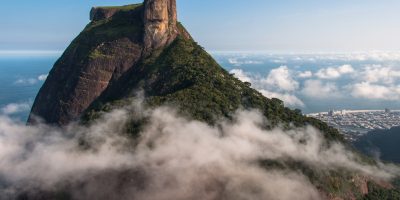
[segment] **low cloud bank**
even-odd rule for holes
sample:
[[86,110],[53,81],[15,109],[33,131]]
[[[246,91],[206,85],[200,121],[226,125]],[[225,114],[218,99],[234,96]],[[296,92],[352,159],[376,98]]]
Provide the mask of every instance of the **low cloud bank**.
[[394,103],[396,101],[400,100],[400,70],[390,64],[381,65],[379,64],[365,64],[354,66],[347,64],[334,67],[327,67],[312,71],[308,70],[301,71],[299,67],[295,67],[281,66],[270,70],[267,75],[262,75],[245,71],[242,69],[233,69],[230,71],[237,78],[245,82],[250,82],[253,88],[259,91],[269,98],[278,98],[284,101],[285,105],[295,108],[308,108],[312,107],[308,99],[331,100],[343,101],[350,98],[357,100],[363,100],[370,103],[378,101]]
[[230,71],[235,77],[244,82],[248,82],[252,84],[252,87],[256,89],[260,92],[265,96],[269,98],[276,98],[280,99],[284,101],[285,105],[295,107],[303,107],[306,105],[298,97],[293,94],[294,91],[299,88],[299,82],[293,79],[290,71],[287,66],[281,66],[281,67],[271,70],[267,77],[255,76],[240,69],[234,69]]
[[[322,170],[342,168],[382,179],[389,179],[400,172],[396,167],[388,165],[368,166],[355,161],[355,155],[340,144],[333,144],[328,147],[320,133],[316,129],[309,127],[286,131],[280,129],[264,130],[260,127],[266,120],[256,111],[237,111],[233,122],[222,120],[213,127],[202,122],[190,120],[179,116],[174,109],[163,107],[152,110],[146,110],[139,106],[124,108],[107,114],[88,127],[73,124],[62,129],[45,125],[27,126],[17,123],[6,117],[0,117],[0,199],[14,198],[20,191],[25,191],[27,195],[40,191],[50,192],[61,189],[72,190],[72,197],[76,199],[138,199],[142,200],[193,199],[274,199],[278,200],[305,199],[321,199],[319,192],[304,175],[299,172],[278,169],[268,170],[261,167],[258,161],[288,159],[299,161]],[[135,142],[128,138],[125,133],[125,124],[132,118],[146,117],[148,122]]]
[[354,72],[356,72],[355,71],[351,65],[343,65],[341,66],[336,68],[332,67],[321,69],[316,73],[316,76],[321,79],[336,79],[346,74],[350,74]]

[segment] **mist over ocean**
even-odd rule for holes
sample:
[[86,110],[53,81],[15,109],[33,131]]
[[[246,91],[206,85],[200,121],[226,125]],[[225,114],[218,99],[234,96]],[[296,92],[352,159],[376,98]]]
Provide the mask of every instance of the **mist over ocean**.
[[[227,70],[242,80],[251,83],[253,88],[257,89],[269,97],[276,97],[284,100],[286,105],[292,108],[299,108],[305,113],[324,112],[330,109],[378,109],[382,110],[386,108],[393,109],[400,109],[400,53],[392,52],[381,52],[338,54],[317,53],[313,54],[280,54],[237,52],[212,52],[213,57]],[[42,55],[38,54],[10,55],[0,55],[0,111],[2,115],[7,115],[18,120],[26,121],[31,106],[38,91],[45,80],[46,76],[61,53],[53,53]]]

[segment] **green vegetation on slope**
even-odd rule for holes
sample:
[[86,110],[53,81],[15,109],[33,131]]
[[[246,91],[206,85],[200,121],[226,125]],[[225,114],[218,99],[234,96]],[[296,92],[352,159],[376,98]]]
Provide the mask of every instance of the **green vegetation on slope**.
[[351,171],[344,168],[340,169],[327,169],[323,170],[319,167],[308,164],[302,162],[290,160],[264,160],[259,164],[267,169],[272,169],[285,170],[299,172],[307,177],[314,186],[318,189],[336,197],[347,199],[350,194],[358,199],[364,197],[359,188],[360,182],[365,181],[356,173]]
[[[109,52],[101,52],[98,48],[108,43],[125,38],[133,42],[138,43],[142,40],[143,30],[143,23],[141,19],[142,12],[141,5],[143,4],[135,4],[126,6],[114,7],[112,8],[120,10],[109,19],[106,19],[90,22],[80,34],[74,39],[61,58],[65,58],[68,60],[61,60],[57,61],[56,65],[71,60],[72,55],[75,64],[82,64],[88,62],[88,59],[95,59],[101,57],[109,57],[114,55]],[[115,52],[114,53],[122,54],[125,52]]]
[[381,187],[380,187],[373,183],[369,183],[368,186],[369,193],[367,195],[359,199],[366,200],[399,200],[400,198],[400,190],[396,189],[385,189]]
[[137,4],[133,4],[121,6],[103,6],[97,7],[95,8],[108,9],[116,9],[122,11],[128,11],[136,9],[142,5],[141,3]]

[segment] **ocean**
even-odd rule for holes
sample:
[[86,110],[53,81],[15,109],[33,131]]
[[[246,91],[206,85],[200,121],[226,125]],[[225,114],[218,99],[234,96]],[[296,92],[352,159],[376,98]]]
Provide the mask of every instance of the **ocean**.
[[59,56],[60,55],[55,55],[39,56],[35,55],[31,56],[25,55],[21,56],[17,56],[0,56],[0,102],[1,114],[11,117],[17,120],[26,121],[32,104],[36,95],[43,83],[48,73]]
[[[276,97],[282,99],[288,107],[301,109],[305,114],[319,112],[326,112],[331,109],[340,110],[344,109],[349,110],[381,110],[387,108],[395,110],[400,108],[400,54],[395,52],[380,52],[337,54],[320,53],[306,54],[274,54],[259,52],[210,52],[213,56],[222,66],[240,79],[251,83],[253,87],[269,97]],[[24,55],[14,54],[0,55],[0,114],[22,121],[26,121],[32,104],[37,93],[44,82],[49,72],[61,53],[41,54],[33,54],[25,53]]]

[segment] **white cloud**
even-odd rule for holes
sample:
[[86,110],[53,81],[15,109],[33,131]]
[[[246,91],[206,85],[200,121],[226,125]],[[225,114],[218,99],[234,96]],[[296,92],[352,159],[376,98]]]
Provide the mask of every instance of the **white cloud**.
[[230,58],[229,57],[228,62],[233,65],[238,65],[239,63],[237,59],[235,58]]
[[399,83],[400,77],[400,70],[392,67],[380,65],[367,65],[357,73],[357,78],[359,82],[347,85],[347,88],[351,93],[353,97],[374,100],[400,100],[400,87]]
[[339,61],[343,62],[356,61],[380,61],[378,62],[387,61],[400,61],[400,52],[398,51],[393,52],[385,51],[371,51],[369,52],[361,52],[339,53],[331,53],[321,52],[305,53],[293,54],[296,56],[291,56],[291,60],[298,61],[307,61],[311,62],[328,61]]
[[45,81],[47,78],[48,74],[42,74],[35,78],[20,78],[15,81],[14,84],[21,85],[34,85],[38,83],[40,81]]
[[235,66],[248,65],[262,64],[263,62],[256,60],[252,60],[248,58],[244,57],[245,58],[230,58],[228,59],[228,63],[229,63]]
[[351,92],[351,93],[354,97],[361,98],[369,99],[388,100],[400,100],[400,86],[389,86],[373,84],[368,82],[361,82],[363,83],[359,83],[352,85],[354,86],[350,86]]
[[311,78],[313,75],[314,74],[310,71],[306,71],[302,72],[299,72],[298,75],[299,78]]
[[29,111],[31,107],[30,103],[11,103],[1,108],[2,115],[3,114],[8,115],[15,114],[27,111]]
[[400,79],[400,71],[390,67],[385,67],[381,65],[368,65],[370,66],[366,66],[360,74],[359,80],[366,81],[372,83],[379,83],[377,82],[388,84],[393,83],[398,80]]
[[265,80],[262,80],[262,82],[270,86],[277,88],[278,90],[289,91],[293,91],[299,88],[299,83],[295,80],[293,78],[287,66],[281,66],[281,67],[271,70],[269,74]]
[[233,73],[235,77],[244,82],[250,82],[251,84],[252,80],[246,72],[245,72],[241,69],[232,69],[230,72],[232,75]]
[[346,74],[353,73],[355,71],[353,67],[350,65],[343,65],[339,67],[338,70],[341,74]]
[[47,79],[48,75],[49,74],[41,74],[43,75],[39,75],[37,79],[40,81],[45,81]]
[[302,107],[306,106],[304,104],[299,98],[292,94],[287,93],[283,93],[273,92],[262,89],[258,91],[261,92],[265,97],[272,98],[276,98],[282,100],[286,106],[295,107]]
[[329,67],[329,68],[322,69],[317,72],[316,75],[318,78],[323,79],[335,79],[340,77],[341,75],[339,71],[337,69]]
[[[265,96],[269,98],[277,98],[284,101],[285,105],[293,107],[304,107],[304,103],[297,97],[293,94],[288,93],[298,88],[299,83],[292,78],[288,69],[285,65],[279,68],[273,69],[266,79],[261,79],[263,78],[253,76],[250,74],[245,72],[241,69],[234,69],[229,72],[235,74],[235,77],[244,82],[249,82],[253,84],[251,85]],[[271,88],[277,91],[270,91]]]
[[306,80],[304,84],[304,88],[302,89],[302,93],[307,96],[310,97],[318,99],[337,98],[342,96],[341,95],[335,83],[325,83],[320,80]]
[[350,65],[343,65],[341,66],[336,68],[330,67],[322,69],[319,70],[316,74],[317,77],[321,79],[336,79],[341,77],[342,75],[347,74],[353,73],[355,71],[353,67]]
[[[317,200],[322,198],[317,189],[300,170],[266,169],[260,166],[259,161],[264,160],[282,161],[289,160],[302,163],[314,170],[347,170],[360,174],[386,180],[399,173],[399,169],[390,165],[379,164],[372,166],[358,162],[357,156],[341,144],[333,142],[328,146],[320,132],[311,127],[283,130],[278,128],[271,130],[265,130],[259,126],[265,120],[261,114],[256,111],[238,111],[233,117],[233,121],[220,120],[214,127],[199,121],[190,120],[177,115],[175,110],[163,107],[152,110],[130,107],[108,113],[91,125],[83,126],[72,124],[64,128],[55,128],[44,125],[28,126],[16,123],[8,118],[0,117],[0,173],[7,184],[0,184],[0,199],[11,199],[15,192],[28,190],[26,193],[49,189],[54,190],[67,184],[66,193],[70,187],[75,194],[88,195],[79,197],[83,199],[123,199],[130,196],[143,200],[178,199],[217,199],[221,197],[228,199],[242,199]],[[138,119],[146,118],[148,123],[142,130],[134,145],[126,138],[125,127],[131,113],[138,113]]]
[[38,81],[37,79],[31,78],[26,79],[24,78],[20,78],[18,79],[13,83],[20,85],[33,85],[37,83]]

